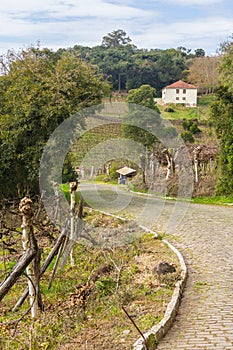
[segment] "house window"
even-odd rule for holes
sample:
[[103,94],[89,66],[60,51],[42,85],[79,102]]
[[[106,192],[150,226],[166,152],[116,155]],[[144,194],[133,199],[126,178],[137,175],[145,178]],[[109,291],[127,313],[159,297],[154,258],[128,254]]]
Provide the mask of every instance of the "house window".
[[176,100],[179,100],[179,97],[176,97]]
[[176,93],[179,94],[179,89],[176,89]]
[[181,98],[184,100],[186,100],[186,97]]
[[186,89],[183,89],[183,94],[186,94]]

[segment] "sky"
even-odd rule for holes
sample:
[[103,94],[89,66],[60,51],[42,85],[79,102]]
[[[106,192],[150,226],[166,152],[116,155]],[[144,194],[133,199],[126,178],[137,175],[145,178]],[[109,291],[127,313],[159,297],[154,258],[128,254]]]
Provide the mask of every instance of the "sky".
[[198,48],[204,49],[207,55],[215,55],[221,43],[229,39],[233,32],[233,0],[227,0],[19,0],[0,0],[0,55],[4,54],[10,49],[18,50],[32,46],[36,46],[39,41],[41,47],[47,47],[54,50],[80,45],[92,47],[101,44],[103,36],[118,29],[124,30],[138,48],[151,49],[160,49],[175,48],[182,46],[193,51]]

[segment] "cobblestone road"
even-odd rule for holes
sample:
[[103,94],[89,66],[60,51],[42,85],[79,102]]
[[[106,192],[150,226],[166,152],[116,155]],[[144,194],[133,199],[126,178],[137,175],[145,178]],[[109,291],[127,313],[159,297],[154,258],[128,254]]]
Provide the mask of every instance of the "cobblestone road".
[[[229,350],[233,350],[233,207],[213,206],[191,204],[188,208],[181,208],[181,214],[184,213],[183,219],[178,226],[173,226],[167,239],[177,247],[183,255],[188,266],[189,276],[180,308],[174,325],[158,346],[158,350]],[[161,227],[157,226],[163,231],[174,210],[174,204],[170,203],[165,204],[152,197],[148,200],[141,197],[134,197],[127,211],[133,217],[138,216],[147,200],[146,210],[150,218],[160,212],[158,220]],[[102,203],[101,209],[109,212],[115,205],[111,200],[111,191],[107,190],[108,203]],[[122,201],[127,203],[127,192],[122,195]],[[141,215],[145,220],[144,225],[147,225],[146,215]],[[98,201],[95,194],[91,201]],[[117,194],[119,197],[119,190],[115,190]],[[179,209],[174,216],[179,215]]]
[[216,206],[196,205],[192,204],[189,208],[182,222],[173,234],[169,239],[182,253],[188,266],[189,276],[183,299],[175,322],[172,328],[158,346],[158,350],[194,350],[198,349],[233,350],[233,208]]

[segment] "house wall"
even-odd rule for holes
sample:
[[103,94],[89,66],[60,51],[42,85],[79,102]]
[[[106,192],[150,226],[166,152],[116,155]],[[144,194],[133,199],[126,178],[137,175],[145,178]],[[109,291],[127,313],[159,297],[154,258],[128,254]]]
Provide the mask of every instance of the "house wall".
[[177,104],[178,103],[182,103],[186,105],[187,106],[191,106],[193,107],[197,105],[197,89],[173,89],[169,88],[169,89],[164,88],[162,91],[162,98],[165,104],[169,103],[173,103]]

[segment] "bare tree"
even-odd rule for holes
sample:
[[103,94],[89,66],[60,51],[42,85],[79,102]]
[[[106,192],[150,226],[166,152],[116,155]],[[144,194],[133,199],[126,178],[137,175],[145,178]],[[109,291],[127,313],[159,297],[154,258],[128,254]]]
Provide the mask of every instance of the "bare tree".
[[216,56],[212,57],[198,57],[194,59],[189,69],[189,75],[188,77],[189,81],[196,85],[198,89],[201,93],[207,93],[205,94],[212,93],[219,85],[219,74],[218,70],[219,62],[219,56]]

